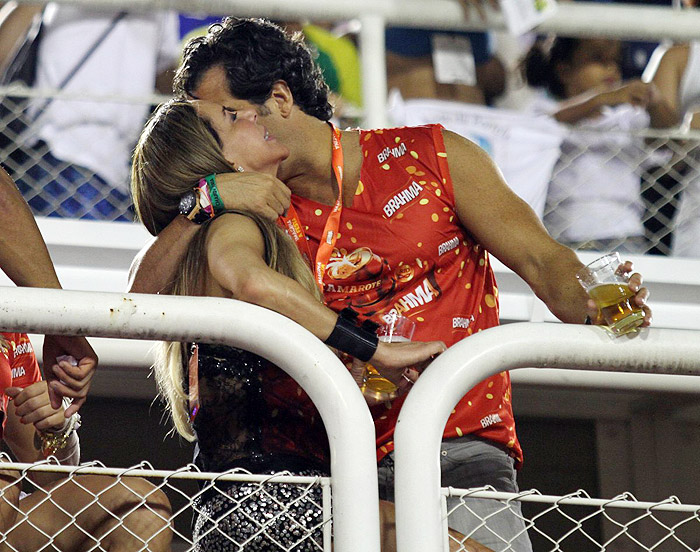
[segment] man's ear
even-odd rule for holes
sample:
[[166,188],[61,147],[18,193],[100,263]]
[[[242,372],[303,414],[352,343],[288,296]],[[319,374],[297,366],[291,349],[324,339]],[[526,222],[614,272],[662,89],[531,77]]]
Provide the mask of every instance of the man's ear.
[[286,118],[290,115],[294,105],[294,101],[292,93],[285,81],[280,80],[275,82],[272,87],[270,98],[276,106],[281,116]]

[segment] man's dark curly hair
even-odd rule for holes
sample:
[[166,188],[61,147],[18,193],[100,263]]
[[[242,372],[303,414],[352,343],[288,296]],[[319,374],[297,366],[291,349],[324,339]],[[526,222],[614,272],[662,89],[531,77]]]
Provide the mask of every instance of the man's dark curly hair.
[[268,21],[260,19],[240,19],[228,17],[223,22],[212,25],[206,35],[190,39],[184,50],[183,60],[175,76],[174,85],[175,94],[179,96],[191,96],[207,70],[216,66],[222,66],[226,73],[230,93],[237,98],[261,105],[270,97],[274,83],[281,80],[286,82],[292,92],[295,104],[305,113],[324,121],[332,117],[332,108],[328,100],[329,89],[300,32],[290,36],[280,27]]

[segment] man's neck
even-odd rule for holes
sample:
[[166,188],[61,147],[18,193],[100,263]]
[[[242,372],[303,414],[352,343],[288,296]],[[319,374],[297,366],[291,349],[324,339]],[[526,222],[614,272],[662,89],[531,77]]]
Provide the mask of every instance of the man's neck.
[[[338,189],[332,166],[332,149],[331,145],[332,133],[330,125],[307,115],[302,115],[298,124],[294,128],[298,131],[286,141],[290,151],[290,156],[283,164],[278,175],[296,195],[322,204],[331,205],[335,203]],[[361,160],[360,150],[356,131],[343,131],[342,136],[344,163],[343,177],[344,201],[346,206],[351,204],[359,179]]]

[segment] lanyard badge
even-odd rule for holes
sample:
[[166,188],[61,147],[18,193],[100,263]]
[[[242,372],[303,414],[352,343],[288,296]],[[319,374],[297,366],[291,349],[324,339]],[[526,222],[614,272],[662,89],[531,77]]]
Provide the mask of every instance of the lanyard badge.
[[199,389],[198,366],[198,345],[194,342],[192,345],[190,357],[188,363],[188,381],[189,385],[188,390],[189,412],[189,417],[190,423],[193,423],[199,410],[200,405],[199,400]]
[[323,280],[327,264],[334,250],[340,225],[343,203],[343,172],[344,160],[341,139],[341,132],[330,122],[332,132],[332,164],[338,187],[338,197],[326,221],[314,262],[312,264],[312,257],[300,219],[294,207],[290,206],[287,217],[279,217],[282,228],[290,235],[313,271],[315,281],[323,294],[324,288]]

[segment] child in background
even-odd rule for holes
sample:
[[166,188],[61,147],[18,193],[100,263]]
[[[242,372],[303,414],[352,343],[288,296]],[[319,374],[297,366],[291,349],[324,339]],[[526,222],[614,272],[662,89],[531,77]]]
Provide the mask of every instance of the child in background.
[[640,175],[637,169],[646,156],[642,139],[633,134],[649,126],[649,113],[658,106],[659,96],[654,86],[638,80],[621,82],[620,43],[614,40],[604,39],[555,38],[536,42],[526,56],[524,69],[528,84],[546,91],[533,107],[537,111],[547,113],[560,122],[577,127],[563,142],[561,156],[554,169],[548,193],[544,221],[551,234],[559,241],[577,249],[614,250],[630,253],[643,253],[646,248],[642,218],[644,208],[640,194]]

